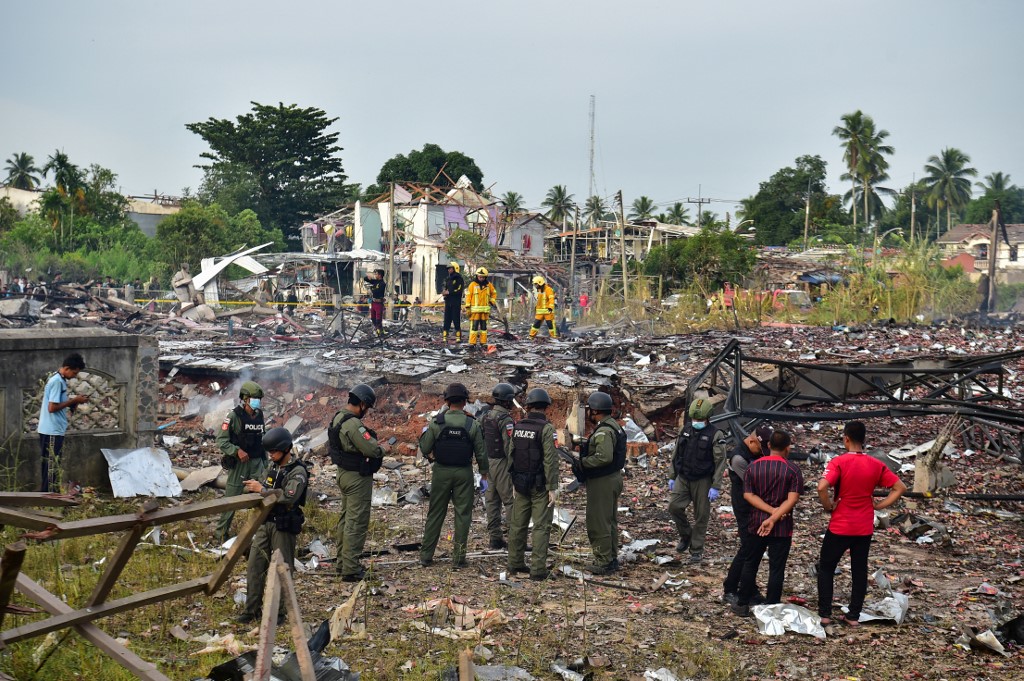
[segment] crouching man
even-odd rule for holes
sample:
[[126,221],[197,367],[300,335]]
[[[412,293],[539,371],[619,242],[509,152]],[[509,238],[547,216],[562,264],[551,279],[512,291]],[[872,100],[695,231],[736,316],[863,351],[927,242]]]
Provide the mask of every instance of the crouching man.
[[[304,522],[302,507],[305,502],[308,483],[308,472],[304,463],[291,455],[293,443],[291,433],[283,427],[270,429],[263,437],[262,444],[272,463],[264,480],[247,480],[244,484],[244,491],[252,493],[270,494],[272,490],[282,490],[283,494],[272,510],[266,521],[255,533],[249,551],[247,575],[247,593],[245,611],[235,619],[240,623],[249,623],[259,618],[267,574],[273,552],[280,549],[284,564],[293,570],[296,538]],[[282,598],[278,615],[278,624],[284,621],[285,603]]]

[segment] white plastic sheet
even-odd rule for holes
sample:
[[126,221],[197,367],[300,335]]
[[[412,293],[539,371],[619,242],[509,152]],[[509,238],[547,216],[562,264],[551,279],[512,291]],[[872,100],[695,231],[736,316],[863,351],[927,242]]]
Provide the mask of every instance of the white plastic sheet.
[[759,632],[766,635],[782,635],[787,631],[811,635],[822,640],[826,639],[826,634],[821,622],[821,618],[806,608],[788,603],[755,606],[752,610]]
[[152,447],[144,447],[136,449],[100,449],[109,465],[109,475],[114,496],[120,498],[139,496],[170,497],[179,497],[182,492],[182,487],[171,467],[170,457],[165,450]]

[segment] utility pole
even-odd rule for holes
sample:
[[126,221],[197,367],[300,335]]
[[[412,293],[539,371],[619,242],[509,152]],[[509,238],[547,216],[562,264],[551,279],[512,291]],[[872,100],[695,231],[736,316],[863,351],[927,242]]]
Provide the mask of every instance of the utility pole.
[[589,164],[589,190],[588,199],[596,194],[594,166],[595,146],[595,121],[596,97],[591,94],[590,99],[589,117],[590,129]]
[[916,189],[916,173],[912,174],[911,197],[911,209],[910,232],[910,239],[912,243],[915,237],[916,197],[915,191]]
[[996,201],[995,207],[992,213],[992,225],[990,237],[988,273],[988,297],[986,313],[995,311],[996,307],[996,263],[999,246],[998,239],[1000,234],[1001,214],[1001,209],[1000,202]]
[[624,308],[628,305],[628,282],[626,266],[625,237],[625,223],[624,202],[622,192],[620,189],[616,195],[620,210],[619,216],[620,218],[620,240],[621,262],[623,285],[623,292]]
[[394,283],[394,260],[395,238],[395,229],[397,222],[397,212],[395,202],[395,183],[392,182],[390,188],[390,198],[391,206],[390,215],[389,244],[388,270],[387,279],[389,291],[386,295],[386,302],[387,318],[392,320],[393,316],[394,305],[393,301]]
[[811,184],[811,180],[809,177],[808,183],[805,206],[804,243],[804,251],[808,250],[809,246],[809,222],[810,206]]
[[701,198],[701,185],[698,185],[698,198],[695,200],[689,197],[686,199],[686,203],[697,205],[697,226],[699,230],[701,228],[702,210],[702,204],[710,204],[710,199],[705,199]]
[[576,251],[579,220],[579,206],[575,205],[575,218],[571,243],[570,266],[570,284],[571,306],[576,306],[578,299],[577,284],[575,264],[576,262]]

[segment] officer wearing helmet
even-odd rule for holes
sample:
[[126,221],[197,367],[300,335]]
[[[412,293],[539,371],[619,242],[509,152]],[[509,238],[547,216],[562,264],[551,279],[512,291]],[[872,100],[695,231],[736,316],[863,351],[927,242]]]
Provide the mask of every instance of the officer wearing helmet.
[[492,306],[496,307],[497,299],[495,286],[488,280],[489,272],[485,267],[479,267],[475,272],[475,279],[468,285],[465,306],[470,318],[469,344],[472,350],[479,340],[481,349],[487,345],[488,325],[490,310]]
[[[246,381],[240,386],[239,396],[240,404],[227,413],[216,437],[216,443],[222,454],[221,465],[229,471],[225,489],[225,496],[234,496],[242,493],[243,481],[251,479],[261,479],[268,460],[261,441],[265,431],[264,414],[260,406],[264,393],[260,385],[252,381]],[[227,511],[220,516],[215,533],[218,542],[223,543],[231,536],[231,523],[235,512]]]
[[[528,573],[534,581],[548,578],[547,557],[551,524],[559,487],[558,470],[558,456],[555,445],[555,433],[553,425],[547,420],[546,412],[553,401],[544,389],[534,387],[526,396],[527,417],[515,423],[512,436],[507,447],[507,455],[511,461],[510,473],[515,494],[509,528],[508,569],[513,572]],[[526,535],[531,518],[533,522],[531,566],[527,567],[525,561]]]
[[[676,549],[680,554],[689,550],[691,563],[701,563],[712,501],[719,499],[721,482],[725,470],[727,445],[726,436],[708,421],[713,411],[713,406],[709,398],[699,398],[692,400],[688,412],[691,421],[686,424],[676,440],[673,468],[674,481],[670,495],[669,510],[675,521],[680,538]],[[692,502],[694,521],[691,527],[686,515],[686,509]]]
[[[245,491],[266,496],[280,489],[280,495],[266,520],[257,530],[250,545],[247,570],[246,604],[244,612],[235,619],[240,623],[248,623],[258,618],[261,612],[266,576],[274,550],[279,550],[284,564],[293,570],[296,538],[304,522],[303,506],[305,502],[308,485],[308,472],[304,463],[292,454],[293,441],[291,433],[283,427],[277,427],[266,432],[262,439],[263,446],[269,455],[272,464],[262,479],[248,479],[244,484]],[[284,598],[280,601],[278,622],[283,621],[285,610]]]
[[464,567],[474,499],[474,483],[472,461],[475,456],[483,481],[488,478],[489,464],[482,429],[478,421],[465,413],[464,408],[469,396],[467,388],[462,383],[452,383],[446,387],[443,397],[448,407],[431,420],[419,439],[419,449],[423,456],[433,463],[429,504],[420,554],[420,565],[427,566],[432,563],[450,500],[454,509],[454,529],[452,559],[454,568]]
[[618,500],[623,490],[622,470],[626,460],[626,434],[620,424],[612,418],[613,402],[611,396],[606,393],[595,391],[589,395],[587,403],[589,422],[595,427],[581,452],[579,469],[575,472],[582,477],[587,497],[586,526],[594,562],[585,569],[598,575],[610,574],[619,570],[617,516]]
[[462,342],[461,323],[460,315],[462,304],[463,294],[465,283],[460,271],[460,265],[456,262],[449,262],[447,269],[447,276],[442,293],[444,302],[443,339],[447,343],[450,328],[454,330],[457,342]]
[[547,284],[543,276],[537,275],[532,278],[536,296],[535,319],[528,336],[532,339],[536,338],[541,327],[544,326],[548,329],[549,337],[558,337],[554,322],[554,310],[556,302],[556,296],[551,286]]
[[328,446],[331,459],[337,466],[337,483],[341,492],[340,503],[341,508],[336,531],[337,548],[334,571],[346,582],[360,581],[366,572],[358,560],[364,549],[370,515],[373,480],[372,475],[379,470],[386,449],[378,441],[375,432],[363,424],[362,420],[377,401],[375,393],[367,384],[359,384],[349,389],[348,404],[333,417],[328,428]]
[[502,534],[502,521],[503,511],[507,522],[511,517],[513,493],[506,450],[513,432],[513,420],[510,412],[516,392],[515,388],[507,383],[499,383],[492,390],[493,407],[480,419],[489,462],[489,485],[485,492],[485,505],[487,513],[487,527],[490,539],[490,549],[501,549],[507,546]]

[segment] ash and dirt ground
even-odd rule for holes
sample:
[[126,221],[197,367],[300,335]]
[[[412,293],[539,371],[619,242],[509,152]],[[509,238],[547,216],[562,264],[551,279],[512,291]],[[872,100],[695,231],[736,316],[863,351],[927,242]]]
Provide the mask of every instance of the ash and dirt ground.
[[[435,598],[453,597],[475,608],[500,608],[509,621],[486,633],[494,664],[521,665],[539,678],[556,678],[549,663],[589,655],[597,663],[596,678],[642,678],[644,670],[668,666],[682,678],[907,679],[1015,679],[1024,677],[1020,649],[1011,646],[1008,659],[985,651],[968,652],[954,646],[963,624],[984,630],[992,625],[987,612],[1001,599],[1020,605],[1024,572],[1021,549],[1024,538],[1020,517],[1003,519],[984,510],[1023,511],[1018,503],[956,501],[964,512],[949,511],[943,499],[905,500],[897,507],[945,523],[954,541],[953,546],[918,545],[891,529],[876,532],[868,572],[881,568],[896,587],[910,596],[910,612],[904,625],[868,624],[854,630],[837,625],[829,628],[827,642],[791,633],[777,638],[759,635],[753,620],[735,617],[720,600],[721,582],[738,542],[727,483],[713,509],[704,561],[700,566],[677,562],[656,566],[654,556],[674,556],[676,534],[667,507],[670,454],[650,455],[648,467],[628,465],[618,529],[633,539],[658,539],[661,543],[610,581],[630,589],[588,585],[560,576],[541,583],[513,578],[514,586],[498,583],[505,566],[504,552],[471,558],[467,568],[454,571],[444,559],[425,569],[417,564],[418,553],[397,550],[394,546],[420,540],[427,503],[373,508],[367,551],[373,554],[369,597],[360,600],[356,619],[366,619],[368,638],[336,642],[326,652],[341,657],[365,679],[437,678],[438,671],[456,663],[461,644],[415,630],[402,607]],[[382,468],[392,489],[428,484],[429,470],[415,464],[414,444],[425,422],[424,413],[441,407],[441,399],[410,386],[384,386],[379,392],[379,406],[366,421],[384,438],[397,437],[391,454],[405,463],[401,476]],[[815,561],[828,517],[820,511],[813,490],[822,465],[808,460],[800,464],[811,489],[795,510],[796,528],[783,598],[803,599],[814,609],[817,589],[808,569]],[[1024,484],[1021,464],[1001,462],[986,452],[966,456],[961,445],[958,457],[947,462],[956,474],[958,492],[1018,493]],[[306,621],[318,623],[347,598],[354,586],[335,579],[330,563],[297,576],[299,599]],[[313,489],[322,500],[307,511],[310,520],[299,540],[300,547],[319,537],[332,552],[336,489],[327,456],[314,454]],[[943,423],[938,418],[900,422],[878,419],[869,422],[869,436],[880,450],[931,440]],[[554,565],[581,567],[590,560],[584,524],[585,491],[564,493],[559,505],[576,513],[579,519],[552,554]],[[344,402],[345,392],[322,387],[308,400],[300,394],[273,423],[278,426],[297,413],[306,420],[305,428],[323,426]],[[217,460],[211,437],[199,437],[192,422],[182,422],[168,431],[193,438],[176,456],[176,465],[196,465],[200,459]],[[793,428],[797,446],[838,449],[840,425],[824,423]],[[488,553],[482,497],[474,509],[470,552]],[[836,581],[837,603],[849,592],[848,561]],[[688,585],[648,590],[667,571]],[[436,555],[441,560],[451,548],[451,514]],[[999,597],[974,593],[986,581],[1007,595]],[[557,427],[564,424],[565,404],[552,410]],[[289,386],[270,384],[268,392],[282,394]],[[868,600],[883,594],[872,586]],[[564,484],[572,480],[568,470],[562,470]],[[767,580],[765,563],[758,582]],[[902,478],[912,487],[911,472]]]

